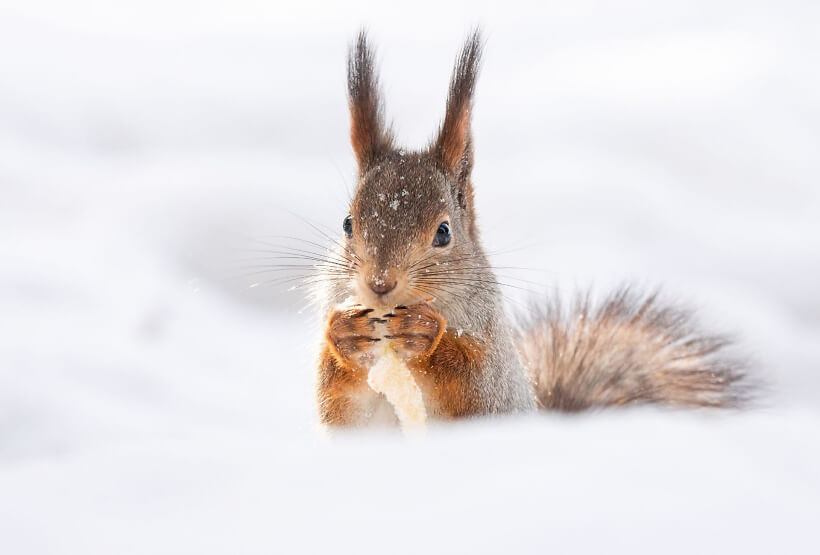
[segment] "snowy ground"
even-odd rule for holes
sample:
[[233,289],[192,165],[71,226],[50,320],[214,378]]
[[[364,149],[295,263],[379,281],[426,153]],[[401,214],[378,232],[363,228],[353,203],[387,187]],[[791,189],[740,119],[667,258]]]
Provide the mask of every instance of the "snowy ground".
[[[186,553],[403,552],[499,553],[646,552],[818,553],[820,510],[820,89],[817,3],[699,1],[668,5],[657,2],[541,2],[538,8],[505,2],[502,8],[412,4],[405,8],[290,5],[244,0],[223,5],[168,0],[135,4],[29,2],[0,7],[0,483],[0,553]],[[532,268],[511,273],[529,288],[564,293],[594,284],[597,292],[626,281],[656,286],[697,306],[708,327],[734,332],[769,384],[758,409],[738,414],[667,412],[647,409],[572,417],[549,415],[436,428],[422,441],[364,434],[328,441],[314,431],[311,360],[316,328],[313,316],[287,287],[248,287],[240,254],[269,233],[318,237],[300,218],[338,230],[353,176],[343,84],[345,45],[364,22],[379,46],[389,112],[408,145],[423,145],[441,116],[450,63],[469,26],[481,21],[489,38],[475,116],[478,202],[488,249],[504,251],[497,264]],[[526,292],[509,289],[513,307]]]

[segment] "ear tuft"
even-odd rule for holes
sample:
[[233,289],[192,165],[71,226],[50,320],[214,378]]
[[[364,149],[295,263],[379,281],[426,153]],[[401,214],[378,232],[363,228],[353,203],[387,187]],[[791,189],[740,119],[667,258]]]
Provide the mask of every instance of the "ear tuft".
[[350,49],[348,57],[348,94],[351,119],[351,143],[356,156],[360,172],[364,171],[377,157],[392,147],[392,134],[389,128],[386,128],[383,119],[383,106],[379,89],[373,54],[368,44],[366,33],[363,29]]
[[457,60],[451,78],[444,121],[432,148],[445,169],[454,175],[460,181],[465,181],[469,178],[473,162],[471,123],[471,117],[474,91],[479,69],[482,50],[481,30],[475,29],[467,39]]

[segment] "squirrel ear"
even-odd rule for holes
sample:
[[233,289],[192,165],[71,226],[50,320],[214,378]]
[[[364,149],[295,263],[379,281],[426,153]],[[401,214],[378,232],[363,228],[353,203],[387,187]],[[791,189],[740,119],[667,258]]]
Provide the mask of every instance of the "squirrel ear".
[[457,60],[451,77],[445,117],[432,149],[446,170],[452,173],[459,182],[466,182],[469,178],[473,163],[473,154],[471,130],[471,117],[474,88],[479,68],[482,46],[480,30],[476,29],[468,38]]
[[363,29],[350,49],[348,57],[348,73],[347,77],[349,104],[351,119],[351,142],[361,173],[377,157],[392,146],[392,134],[389,128],[385,127],[383,120],[383,105],[379,94],[378,79],[374,66],[373,54],[368,46],[366,34]]

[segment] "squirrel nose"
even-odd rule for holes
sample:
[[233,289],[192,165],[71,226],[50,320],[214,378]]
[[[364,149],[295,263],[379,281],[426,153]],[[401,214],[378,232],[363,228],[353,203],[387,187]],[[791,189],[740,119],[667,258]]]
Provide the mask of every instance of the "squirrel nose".
[[368,281],[368,285],[372,291],[379,295],[383,295],[388,293],[395,288],[397,283],[396,280],[389,281],[385,279],[379,278],[373,278]]

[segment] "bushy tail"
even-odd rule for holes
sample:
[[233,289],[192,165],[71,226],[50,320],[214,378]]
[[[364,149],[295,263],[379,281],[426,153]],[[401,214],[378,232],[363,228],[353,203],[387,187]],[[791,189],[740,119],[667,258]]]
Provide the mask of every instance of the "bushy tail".
[[733,407],[742,405],[748,398],[744,364],[723,354],[730,342],[724,337],[700,334],[695,328],[691,311],[659,305],[656,295],[640,296],[625,288],[615,293],[594,309],[588,299],[578,299],[568,311],[557,301],[535,307],[520,320],[515,342],[534,383],[539,404],[546,410],[577,411],[586,409],[649,403],[681,407]]

